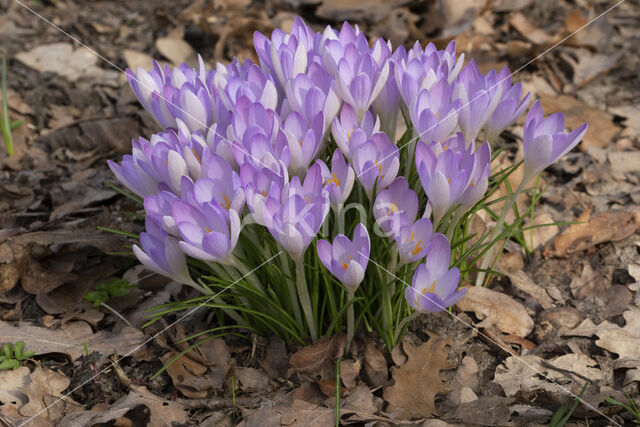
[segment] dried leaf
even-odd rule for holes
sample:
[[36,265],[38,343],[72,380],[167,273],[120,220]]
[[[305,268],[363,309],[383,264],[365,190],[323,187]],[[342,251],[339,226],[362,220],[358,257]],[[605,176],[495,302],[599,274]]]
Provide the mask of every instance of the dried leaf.
[[364,376],[369,385],[373,387],[379,387],[385,384],[388,378],[388,369],[386,360],[381,352],[378,350],[373,341],[369,340],[365,346],[363,358],[364,366]]
[[447,414],[446,418],[467,424],[478,425],[507,425],[511,415],[512,411],[508,405],[515,399],[506,398],[498,396],[488,396],[469,402],[463,403],[456,408],[453,412]]
[[572,225],[558,236],[555,240],[553,250],[545,250],[545,255],[560,257],[565,256],[588,249],[598,244],[611,241],[615,242],[623,239],[633,234],[640,226],[640,214],[636,211],[611,210],[592,216],[590,210],[586,210],[576,221],[580,221],[581,223]]
[[475,286],[467,287],[467,292],[465,296],[456,306],[463,311],[474,311],[477,317],[483,320],[477,327],[486,327],[495,326],[503,332],[525,337],[532,332],[534,324],[525,307],[511,297],[502,293],[483,287]]
[[127,64],[127,67],[135,72],[138,68],[142,68],[145,70],[150,70],[153,66],[153,58],[149,55],[135,50],[129,49],[124,49],[123,54],[124,59]]
[[183,63],[187,63],[191,66],[197,65],[197,57],[195,52],[191,46],[185,41],[181,39],[164,37],[156,39],[156,46],[159,52],[176,66],[178,66]]
[[604,295],[610,283],[606,279],[603,273],[599,273],[594,270],[588,262],[586,262],[581,273],[580,277],[575,277],[571,280],[570,287],[572,295],[577,299],[587,298]]
[[560,55],[573,69],[573,82],[578,89],[601,74],[606,73],[614,67],[622,56],[625,51],[619,50],[612,54],[604,54],[592,53],[587,49],[576,49],[575,55],[570,55],[566,53],[560,53]]
[[99,352],[104,358],[114,353],[121,355],[128,353],[144,341],[144,334],[138,329],[126,327],[116,333],[103,330],[93,333],[90,325],[82,321],[66,323],[61,329],[53,330],[24,323],[14,326],[6,322],[0,321],[0,336],[4,340],[12,342],[21,340],[25,342],[28,349],[34,351],[36,355],[52,353],[59,353],[68,354],[73,361],[84,354],[83,341],[87,346],[89,352]]
[[454,369],[455,365],[447,360],[448,354],[445,348],[449,343],[448,339],[444,339],[432,336],[429,340],[417,348],[410,345],[403,346],[408,356],[407,362],[399,368],[393,369],[392,374],[394,384],[385,388],[383,394],[384,399],[388,402],[387,412],[397,418],[406,419],[426,417],[438,412],[433,401],[437,393],[448,393],[451,387],[440,380],[440,370]]
[[292,368],[296,370],[299,374],[304,374],[313,377],[322,376],[327,368],[332,372],[335,368],[335,360],[343,354],[344,344],[344,337],[338,336],[333,336],[320,339],[316,344],[302,348],[292,355],[289,362]]
[[532,23],[528,19],[523,13],[518,12],[513,14],[509,20],[509,24],[515,28],[524,38],[533,43],[539,45],[546,45],[552,43],[552,37],[545,31],[537,27]]
[[265,392],[269,385],[269,378],[260,370],[248,367],[236,367],[233,369],[234,377],[238,379],[240,383],[240,389],[247,392]]
[[511,272],[498,268],[497,271],[507,275],[514,287],[530,295],[544,308],[549,308],[555,304],[544,288],[538,285],[522,270]]

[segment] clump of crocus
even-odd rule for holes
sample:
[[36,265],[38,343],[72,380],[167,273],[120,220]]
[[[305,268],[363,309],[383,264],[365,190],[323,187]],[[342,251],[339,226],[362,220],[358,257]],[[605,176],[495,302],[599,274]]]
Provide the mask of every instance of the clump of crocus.
[[[339,30],[329,27],[318,33],[297,17],[289,33],[276,29],[270,37],[256,32],[254,42],[259,63],[235,60],[208,69],[201,57],[196,70],[184,64],[175,68],[154,63],[153,70],[126,71],[136,97],[163,129],[149,138],[133,140],[131,154],[108,164],[121,183],[143,199],[147,222],[133,253],[147,268],[208,295],[218,288],[212,307],[221,312],[217,319],[224,324],[230,317],[238,327],[265,334],[274,332],[300,342],[338,331],[346,313],[348,342],[353,338],[356,317],[377,330],[391,349],[411,317],[402,318],[410,312],[438,312],[458,302],[465,294],[457,289],[461,276],[467,281],[472,267],[467,264],[483,246],[468,247],[467,226],[473,213],[482,208],[487,191],[501,182],[490,177],[492,149],[500,133],[525,113],[531,96],[511,81],[508,67],[483,74],[473,60],[465,63],[464,55],[457,55],[454,41],[443,50],[417,43],[409,50],[383,39],[369,40],[358,27],[345,23]],[[530,110],[524,125],[524,180],[506,203],[489,243],[502,232],[504,216],[528,181],[575,146],[586,133],[586,124],[567,134],[562,113],[544,118],[539,101]],[[329,271],[342,286],[331,286]],[[354,230],[350,240],[342,230]],[[201,301],[195,298],[178,307]],[[487,256],[479,267],[487,269]]]

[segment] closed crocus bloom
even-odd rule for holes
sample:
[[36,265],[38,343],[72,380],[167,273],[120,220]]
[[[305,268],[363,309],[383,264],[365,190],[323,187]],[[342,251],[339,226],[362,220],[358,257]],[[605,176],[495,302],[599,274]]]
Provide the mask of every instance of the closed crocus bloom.
[[375,134],[368,140],[359,146],[353,157],[353,165],[356,173],[356,177],[365,189],[370,200],[373,196],[373,191],[377,181],[377,189],[382,190],[391,184],[396,177],[399,169],[399,151],[397,146],[391,143],[385,133],[381,132]]
[[356,113],[352,106],[348,104],[344,104],[339,117],[334,118],[332,129],[332,134],[338,146],[347,159],[351,160],[358,146],[370,139],[372,135],[380,131],[380,121],[378,117],[374,118],[370,111],[365,112],[363,119],[359,121]]
[[[420,142],[416,148],[416,160],[419,176],[427,197],[430,210],[433,215],[433,223],[437,225],[448,210],[457,204],[462,193],[466,190],[471,172],[471,167],[464,168],[465,164],[459,156],[451,150],[444,150],[437,157],[432,147]],[[436,142],[433,146],[437,146]]]
[[278,95],[276,87],[272,77],[265,74],[259,66],[253,63],[249,58],[242,63],[235,57],[232,62],[227,65],[218,64],[216,71],[212,74],[208,83],[214,87],[216,92],[219,96],[220,102],[225,109],[232,112],[239,97],[245,96],[253,102],[260,102],[265,108],[275,110],[278,106]]
[[575,147],[583,138],[587,130],[587,122],[566,135],[564,128],[564,117],[562,113],[556,113],[544,118],[539,99],[534,104],[528,114],[525,122],[523,139],[524,153],[524,172],[523,183],[527,182],[544,169]]
[[311,161],[316,157],[321,146],[323,132],[324,120],[322,112],[318,113],[316,117],[309,126],[303,116],[297,112],[292,112],[287,118],[284,124],[283,132],[287,139],[290,156],[289,166],[289,170],[292,175],[304,175]]
[[288,195],[283,203],[269,196],[264,207],[264,220],[269,231],[275,239],[289,254],[294,261],[300,262],[306,249],[318,232],[329,210],[329,200],[325,192],[315,199],[307,201],[302,195],[296,194]]
[[245,200],[244,193],[240,177],[221,157],[211,153],[207,150],[203,159],[204,164],[202,177],[196,180],[193,190],[193,194],[194,200],[198,203],[216,203],[221,207],[228,212],[232,210],[240,213],[244,207]]
[[438,234],[433,237],[425,263],[418,266],[414,274],[411,287],[406,287],[405,296],[407,303],[417,311],[424,313],[428,312],[437,313],[458,302],[465,296],[466,288],[456,292],[460,277],[460,271],[456,268],[449,269],[450,261],[450,250],[449,243],[443,235]]
[[379,192],[374,203],[373,210],[374,216],[382,231],[392,236],[396,236],[399,232],[401,228],[413,223],[416,218],[418,210],[418,199],[417,194],[413,190],[409,188],[408,181],[403,177],[397,177],[388,188]]
[[460,73],[454,88],[453,99],[459,100],[461,104],[458,110],[458,123],[468,145],[474,140],[487,121],[492,115],[501,99],[502,93],[502,87],[497,81],[495,71],[491,71],[487,76],[481,74],[475,62],[471,60]]
[[165,231],[174,236],[179,236],[179,232],[177,228],[171,212],[171,207],[173,202],[180,199],[176,195],[169,191],[159,191],[157,195],[149,195],[144,198],[144,206],[147,217],[153,219],[158,224],[160,224]]
[[245,164],[240,170],[240,176],[244,189],[247,206],[255,221],[260,225],[265,225],[264,212],[265,204],[269,196],[281,202],[283,195],[283,189],[288,181],[287,171],[283,164],[278,171],[263,167],[256,167],[250,164]]
[[336,212],[339,212],[343,204],[349,196],[352,190],[355,180],[355,173],[350,165],[347,163],[342,153],[339,149],[334,151],[331,163],[331,169],[329,169],[325,163],[320,160],[316,160],[321,169],[322,175],[325,183],[324,188],[328,194],[332,209]]
[[424,258],[427,254],[429,250],[432,238],[435,236],[440,236],[440,234],[433,234],[433,227],[431,221],[427,218],[422,218],[417,221],[409,225],[403,227],[395,237],[396,245],[397,243],[400,261],[400,265],[402,265],[417,261]]
[[317,245],[318,256],[323,264],[350,292],[354,292],[362,281],[368,264],[370,251],[370,241],[367,229],[363,224],[358,224],[354,231],[353,242],[349,238],[342,234],[337,235],[332,243],[326,240],[318,240]]
[[490,172],[491,156],[490,146],[488,142],[484,142],[479,149],[466,160],[467,164],[463,167],[471,169],[468,185],[461,195],[459,201],[461,205],[459,209],[458,215],[462,215],[470,209],[479,201],[483,198],[488,187],[488,180]]
[[192,257],[205,261],[210,261],[225,264],[232,264],[232,253],[238,240],[241,227],[240,220],[238,213],[232,209],[228,211],[215,202],[211,203],[194,204],[188,203],[183,200],[177,200],[172,205],[172,215],[182,240],[179,245],[183,252]]
[[497,84],[502,86],[501,90],[502,96],[496,108],[485,124],[486,139],[493,142],[502,131],[515,122],[524,112],[528,106],[531,94],[529,92],[522,98],[522,84],[518,83],[512,86],[508,67],[505,66],[496,76]]
[[452,91],[451,87],[445,78],[441,77],[439,81],[432,86],[429,90],[424,90],[420,91],[409,108],[411,118],[415,132],[420,139],[426,143],[437,142],[442,142],[451,135],[458,123],[457,121],[458,117],[457,110],[460,105],[459,101],[451,102]]
[[177,282],[193,286],[197,286],[195,282],[190,277],[186,262],[185,253],[180,249],[177,238],[171,236],[165,231],[160,226],[150,215],[145,222],[145,232],[140,233],[140,246],[133,244],[133,252],[138,259],[144,266],[157,273],[168,277]]

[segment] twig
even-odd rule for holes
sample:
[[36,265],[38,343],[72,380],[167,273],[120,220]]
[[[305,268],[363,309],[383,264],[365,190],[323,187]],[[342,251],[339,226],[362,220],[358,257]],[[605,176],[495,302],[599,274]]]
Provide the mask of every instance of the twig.
[[124,316],[119,313],[113,308],[106,304],[106,303],[103,302],[99,305],[107,309],[117,316],[118,317],[129,326],[133,328],[135,328],[135,326],[127,320]]

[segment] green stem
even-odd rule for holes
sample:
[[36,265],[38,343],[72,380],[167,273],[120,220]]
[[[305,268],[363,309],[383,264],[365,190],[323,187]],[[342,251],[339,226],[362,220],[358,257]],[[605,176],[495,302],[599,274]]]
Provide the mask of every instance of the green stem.
[[[505,218],[515,202],[517,197],[522,191],[527,182],[523,179],[514,193],[506,200],[501,213],[497,221],[492,234],[490,236],[488,242],[491,244],[503,231]],[[485,279],[486,274],[486,270],[494,256],[499,258],[500,250],[496,255],[494,252],[495,245],[493,245],[485,254],[481,261],[480,270],[476,279],[475,286],[481,286]]]
[[1,80],[2,98],[2,118],[0,118],[0,125],[3,137],[5,140],[6,145],[9,156],[12,156],[14,152],[12,136],[11,131],[11,122],[8,113],[7,89],[6,72],[6,59],[3,55],[2,60]]
[[[354,311],[353,304],[350,304],[347,309],[347,334],[345,351],[348,353],[354,336]],[[355,290],[348,289],[347,291],[348,299],[348,303],[352,301],[354,297]]]
[[318,337],[315,328],[311,301],[307,286],[304,268],[304,263],[302,259],[298,260],[295,260],[296,272],[296,285],[298,293],[298,296],[302,310],[305,316],[308,327],[313,343],[316,343]]
[[247,268],[244,264],[234,257],[231,265],[237,269],[240,273],[242,278],[247,280],[247,281],[264,295],[266,295],[265,289],[260,281],[254,273]]
[[287,254],[283,251],[280,255],[282,268],[282,271],[287,278],[287,285],[292,309],[297,323],[302,325],[302,315],[300,309],[295,283],[291,280],[289,280],[291,274],[289,266],[289,262]]
[[420,314],[418,311],[414,311],[412,314],[404,318],[398,325],[394,334],[394,342],[397,342],[400,336],[401,332],[405,326],[406,325],[412,321]]

